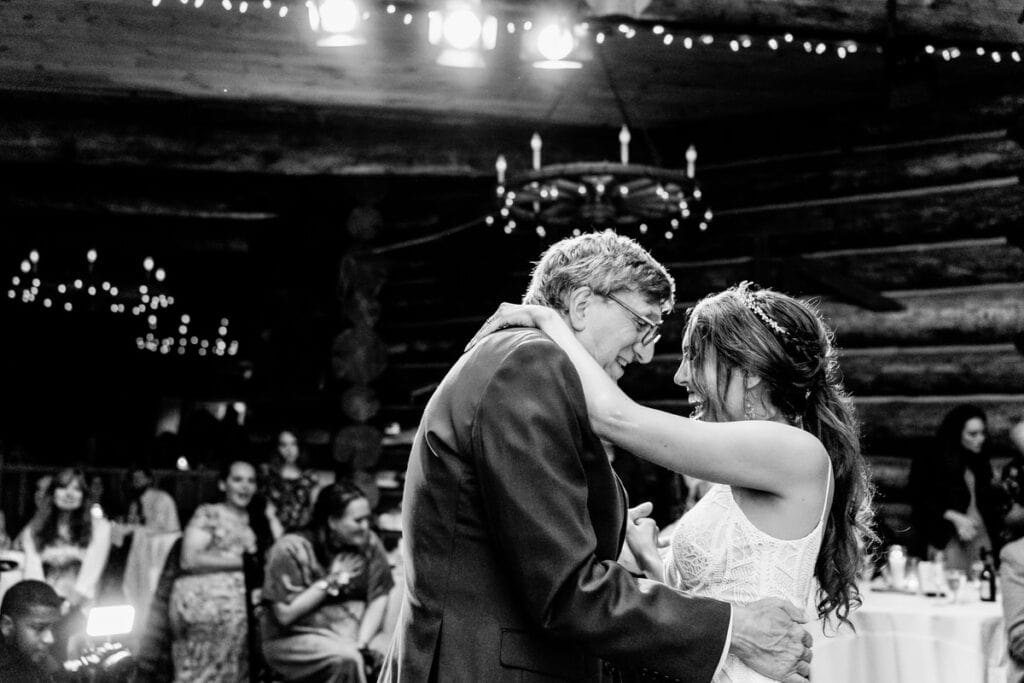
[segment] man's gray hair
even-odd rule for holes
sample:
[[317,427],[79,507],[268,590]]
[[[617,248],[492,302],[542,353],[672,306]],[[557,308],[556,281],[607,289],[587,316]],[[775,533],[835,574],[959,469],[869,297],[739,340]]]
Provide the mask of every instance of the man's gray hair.
[[659,304],[663,312],[668,313],[674,307],[675,282],[665,268],[634,240],[607,230],[599,233],[590,233],[556,242],[545,251],[533,269],[530,284],[523,298],[523,304],[540,304],[567,314],[571,291],[587,286],[599,296],[629,289],[636,292],[650,302]]

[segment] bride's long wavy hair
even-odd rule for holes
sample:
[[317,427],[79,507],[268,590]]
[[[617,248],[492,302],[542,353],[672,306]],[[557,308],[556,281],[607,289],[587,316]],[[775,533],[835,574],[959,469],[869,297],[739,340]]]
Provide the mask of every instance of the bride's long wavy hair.
[[861,603],[855,577],[868,560],[868,551],[877,540],[872,528],[872,486],[869,471],[860,449],[859,429],[852,400],[843,387],[833,335],[814,305],[769,289],[758,289],[747,281],[699,301],[690,314],[683,340],[684,361],[692,364],[691,381],[705,401],[697,416],[708,421],[725,421],[725,394],[731,373],[736,370],[761,377],[773,405],[784,415],[788,422],[818,437],[830,457],[834,474],[834,493],[814,573],[820,586],[816,604],[819,617],[833,615],[847,625],[850,609]]

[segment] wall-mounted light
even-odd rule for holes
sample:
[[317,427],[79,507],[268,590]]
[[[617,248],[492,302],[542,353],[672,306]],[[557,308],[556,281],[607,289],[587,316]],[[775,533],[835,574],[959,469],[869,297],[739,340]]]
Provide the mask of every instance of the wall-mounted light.
[[324,47],[349,47],[363,45],[366,41],[362,31],[364,21],[362,9],[355,0],[308,0],[307,4],[310,26],[317,35],[317,45]]
[[478,0],[449,0],[444,10],[429,12],[428,37],[430,44],[442,48],[436,63],[445,66],[463,68],[482,68],[484,64],[483,53],[494,49],[496,45],[497,31],[497,19],[483,12]]

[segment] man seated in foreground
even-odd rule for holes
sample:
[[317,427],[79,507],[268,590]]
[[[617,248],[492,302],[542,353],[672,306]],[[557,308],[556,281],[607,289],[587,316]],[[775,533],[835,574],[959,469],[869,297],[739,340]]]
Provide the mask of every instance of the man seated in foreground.
[[32,683],[54,681],[60,666],[51,653],[54,637],[53,628],[60,619],[63,600],[47,583],[36,580],[24,580],[11,587],[4,596],[0,611],[0,678],[7,683]]

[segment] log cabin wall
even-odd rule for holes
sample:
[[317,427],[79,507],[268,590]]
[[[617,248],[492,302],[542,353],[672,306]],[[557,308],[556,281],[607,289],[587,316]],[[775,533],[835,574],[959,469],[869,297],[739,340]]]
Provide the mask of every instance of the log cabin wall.
[[[683,415],[689,412],[684,391],[671,383],[678,364],[682,311],[699,297],[746,279],[820,300],[821,310],[834,327],[847,389],[854,395],[862,424],[863,442],[876,485],[879,528],[888,541],[912,541],[907,484],[911,457],[932,450],[932,436],[945,413],[960,403],[974,403],[988,413],[991,451],[997,470],[1014,453],[1006,431],[1024,416],[1024,359],[1019,338],[1024,327],[1024,265],[1019,224],[1024,195],[1018,177],[1024,153],[1007,129],[1008,119],[914,127],[900,124],[896,114],[883,125],[846,128],[844,145],[809,151],[804,140],[793,138],[793,153],[782,145],[771,156],[722,158],[701,165],[698,175],[717,217],[709,231],[671,242],[653,240],[652,251],[672,271],[679,289],[677,313],[669,317],[652,364],[630,368],[620,384],[638,401]],[[472,333],[501,300],[519,300],[528,280],[528,265],[544,246],[536,240],[514,240],[493,227],[490,235],[461,236],[389,261],[390,275],[383,292],[383,332],[392,353],[382,382],[387,388],[385,417],[404,431],[388,439],[386,462],[400,469],[422,406]]]
[[[6,434],[27,419],[35,432],[86,434],[96,421],[132,433],[112,461],[133,461],[131,445],[151,437],[152,406],[163,394],[246,399],[259,454],[267,454],[274,424],[294,426],[330,462],[333,438],[346,426],[330,352],[348,314],[338,296],[339,259],[358,241],[346,230],[355,209],[381,209],[381,235],[363,251],[387,274],[375,329],[389,349],[388,369],[371,383],[384,405],[368,422],[388,432],[382,468],[401,470],[422,405],[474,330],[499,301],[518,299],[541,243],[483,228],[448,230],[489,212],[495,154],[507,154],[511,169],[528,165],[530,134],[543,128],[546,164],[608,157],[624,115],[621,98],[634,122],[634,161],[679,166],[688,143],[699,145],[698,175],[718,216],[708,234],[650,246],[679,282],[681,304],[744,278],[823,299],[823,309],[836,327],[848,384],[857,398],[884,516],[897,534],[906,516],[906,468],[949,406],[970,399],[989,410],[995,453],[1007,457],[1006,427],[1021,414],[1021,295],[1019,114],[1024,106],[1020,85],[1018,2],[839,0],[688,2],[655,0],[638,20],[636,39],[618,39],[613,19],[604,54],[613,74],[593,63],[570,76],[542,78],[519,58],[516,42],[504,41],[494,66],[473,76],[436,66],[422,36],[396,13],[361,53],[314,48],[301,0],[254,3],[183,3],[142,0],[8,0],[0,5],[0,252],[8,268],[41,242],[79,253],[96,244],[126,253],[155,249],[172,259],[170,276],[214,274],[188,294],[209,311],[228,301],[244,324],[244,358],[235,363],[195,365],[76,350],[65,339],[93,340],[96,328],[58,322],[4,299],[4,325],[16,330],[47,329],[44,349],[28,335],[3,335],[0,350],[9,370],[1,420]],[[669,383],[679,344],[679,315],[672,318],[655,363],[633,371],[623,384],[639,399],[685,413],[684,396]],[[728,38],[691,50],[650,31],[658,21],[683,33],[754,37],[752,49],[729,49]],[[773,50],[766,38],[801,32],[830,53]],[[54,429],[46,413],[54,397],[83,409],[80,423]],[[941,61],[924,47],[969,44],[985,58]],[[101,382],[120,390],[117,419],[105,415],[92,389]],[[495,6],[520,23],[545,3],[502,3]],[[856,60],[832,56],[840,40],[862,42]],[[43,376],[21,365],[27,352],[53,366]],[[110,443],[101,433],[83,453],[100,458]],[[373,397],[364,395],[346,408],[364,417]],[[409,3],[417,28],[432,3]],[[630,3],[610,1],[590,4],[613,14]],[[81,457],[83,450],[69,440],[61,457]],[[386,248],[413,238],[412,248]],[[418,239],[447,230],[442,240]]]

